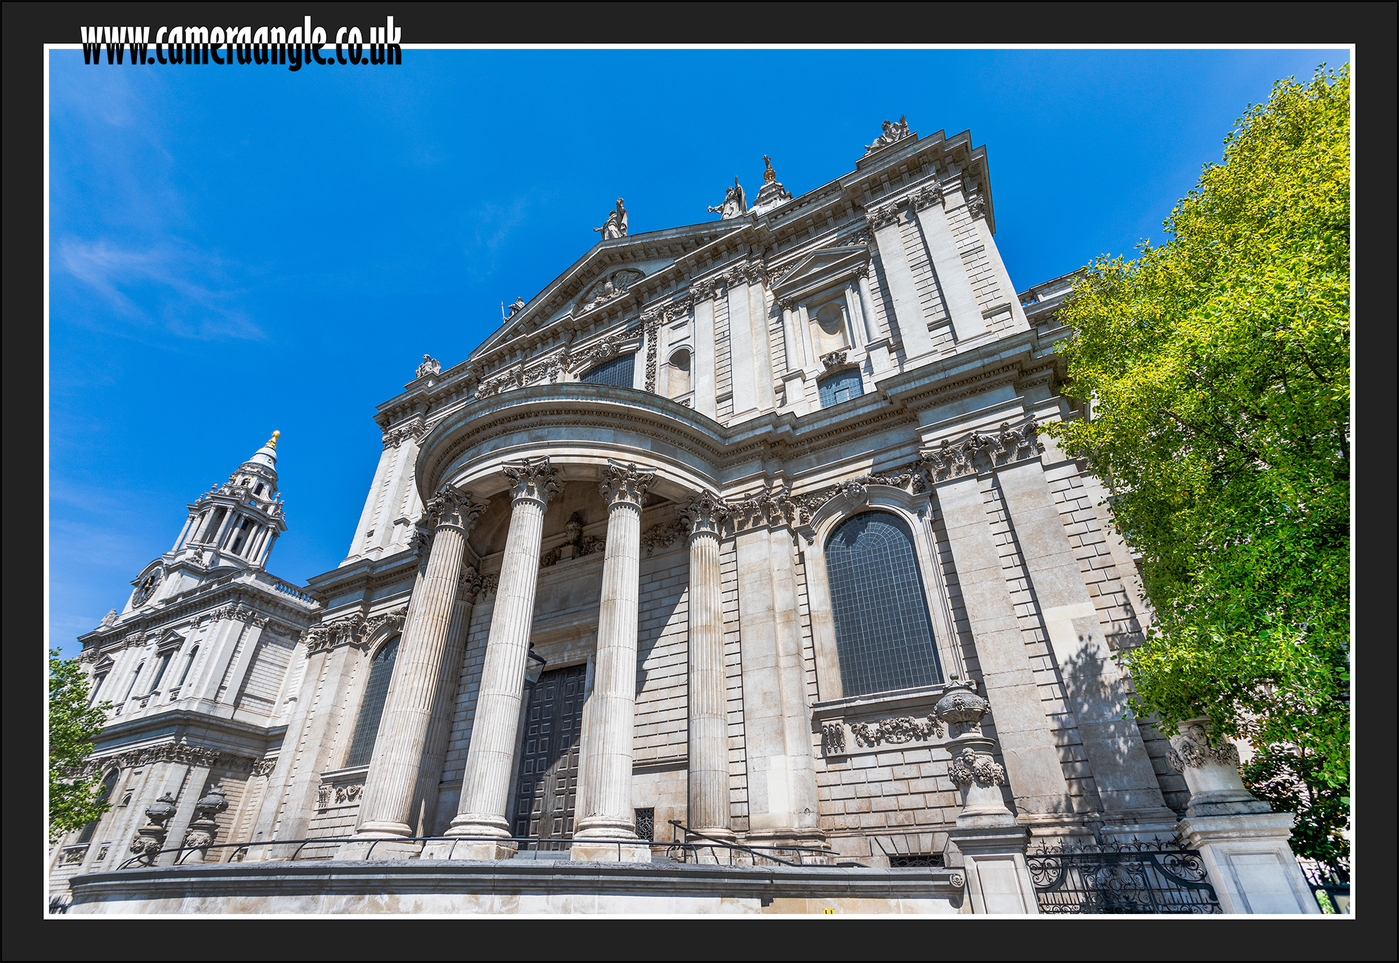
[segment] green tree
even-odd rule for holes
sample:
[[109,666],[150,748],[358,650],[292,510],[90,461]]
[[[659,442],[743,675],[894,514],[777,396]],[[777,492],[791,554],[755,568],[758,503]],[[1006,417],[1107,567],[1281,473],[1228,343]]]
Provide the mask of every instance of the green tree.
[[1089,416],[1049,429],[1071,455],[1085,457],[1109,486],[1118,528],[1140,556],[1144,590],[1155,611],[1155,625],[1142,645],[1120,656],[1132,673],[1135,712],[1156,715],[1164,726],[1206,713],[1224,735],[1247,738],[1258,753],[1243,775],[1265,799],[1300,814],[1297,849],[1322,858],[1342,854],[1349,802],[1350,238],[1350,79],[1348,67],[1330,71],[1323,65],[1309,83],[1279,81],[1267,103],[1250,109],[1226,138],[1223,163],[1207,165],[1197,186],[1171,211],[1164,245],[1142,245],[1138,259],[1102,258],[1089,267],[1060,316],[1076,332],[1064,344],[1071,395],[1089,401]]
[[107,800],[97,798],[101,788],[96,775],[85,778],[78,777],[83,762],[92,751],[92,739],[104,726],[110,702],[89,706],[90,693],[87,678],[76,659],[61,659],[59,649],[55,648],[49,652],[49,798],[48,809],[50,842],[55,842],[65,834],[78,829],[98,818],[111,807]]

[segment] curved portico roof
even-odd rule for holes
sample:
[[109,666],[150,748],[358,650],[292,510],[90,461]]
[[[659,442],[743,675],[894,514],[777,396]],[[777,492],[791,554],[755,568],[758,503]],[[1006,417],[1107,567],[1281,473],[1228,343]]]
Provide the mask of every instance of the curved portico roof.
[[507,487],[499,468],[526,458],[549,457],[554,468],[590,479],[610,460],[643,464],[658,471],[652,491],[659,496],[680,498],[718,489],[718,467],[726,446],[726,430],[714,420],[690,408],[650,392],[590,383],[573,382],[530,386],[479,399],[437,424],[421,443],[414,473],[424,502],[448,482],[485,497]]

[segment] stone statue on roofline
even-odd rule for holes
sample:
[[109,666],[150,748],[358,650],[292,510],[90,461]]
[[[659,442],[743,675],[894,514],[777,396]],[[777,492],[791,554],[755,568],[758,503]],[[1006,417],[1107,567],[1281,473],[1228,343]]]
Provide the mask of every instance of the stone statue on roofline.
[[728,219],[741,215],[747,211],[746,197],[743,189],[735,176],[733,187],[727,189],[725,198],[721,205],[708,207],[708,212],[721,214],[721,219]]
[[624,207],[623,198],[618,197],[616,204],[616,209],[609,214],[603,226],[592,229],[596,232],[601,232],[603,241],[627,236],[628,228],[628,213]]
[[874,143],[866,147],[866,155],[912,136],[906,121],[906,115],[901,115],[897,124],[886,119],[882,124],[882,133],[875,139]]

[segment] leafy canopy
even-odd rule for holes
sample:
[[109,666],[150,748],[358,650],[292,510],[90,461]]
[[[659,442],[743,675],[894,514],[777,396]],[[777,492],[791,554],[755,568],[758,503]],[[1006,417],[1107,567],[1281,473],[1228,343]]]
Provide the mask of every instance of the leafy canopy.
[[49,652],[49,700],[48,713],[49,735],[49,838],[54,841],[100,817],[110,807],[108,801],[97,798],[101,788],[97,777],[77,778],[83,763],[92,751],[92,739],[105,723],[109,702],[89,706],[89,683],[77,659],[61,660],[59,650],[55,648]]
[[1063,346],[1073,396],[1091,400],[1091,416],[1050,429],[1073,455],[1086,457],[1110,486],[1117,525],[1140,556],[1144,588],[1157,616],[1146,643],[1124,655],[1135,685],[1134,711],[1155,714],[1167,725],[1206,713],[1223,734],[1248,737],[1266,758],[1273,785],[1280,758],[1297,759],[1292,774],[1330,799],[1345,799],[1349,771],[1350,187],[1350,68],[1323,68],[1309,82],[1279,81],[1266,105],[1252,107],[1226,139],[1223,164],[1211,164],[1164,224],[1171,238],[1160,247],[1143,246],[1136,261],[1105,257],[1091,265],[1059,316],[1076,332]]

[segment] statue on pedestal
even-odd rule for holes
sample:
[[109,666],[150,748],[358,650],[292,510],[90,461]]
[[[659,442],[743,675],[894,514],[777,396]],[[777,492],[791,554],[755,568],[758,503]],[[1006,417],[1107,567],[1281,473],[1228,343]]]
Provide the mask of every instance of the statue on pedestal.
[[616,204],[616,209],[608,214],[607,219],[602,227],[594,228],[594,232],[601,232],[603,240],[607,240],[627,236],[628,228],[628,213],[624,207],[623,198],[618,197]]

